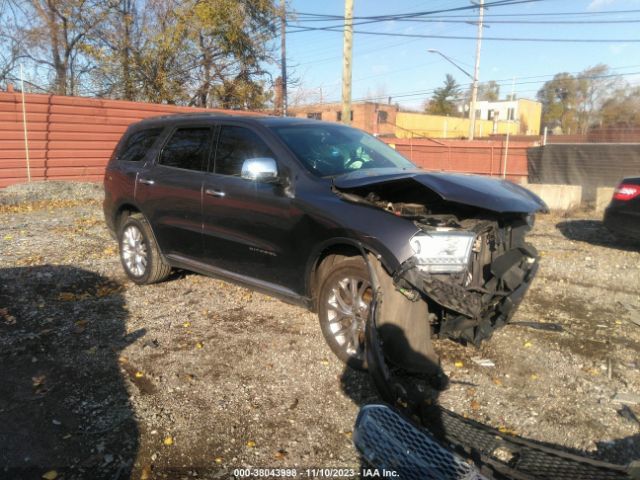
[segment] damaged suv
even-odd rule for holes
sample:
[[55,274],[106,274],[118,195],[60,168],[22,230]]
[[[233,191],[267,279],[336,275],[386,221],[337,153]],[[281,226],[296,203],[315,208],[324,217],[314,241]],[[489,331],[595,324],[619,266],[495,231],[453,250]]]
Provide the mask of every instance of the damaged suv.
[[167,278],[174,267],[226,279],[317,311],[323,335],[334,353],[353,368],[365,367],[364,332],[373,291],[363,253],[371,260],[385,296],[380,315],[380,333],[389,359],[409,370],[425,372],[438,363],[431,338],[442,337],[477,343],[489,337],[495,329],[509,321],[537,271],[537,252],[524,240],[538,211],[547,209],[543,201],[525,189],[510,182],[469,175],[434,173],[421,170],[393,149],[366,133],[341,125],[302,119],[201,114],[160,117],[144,120],[128,128],[113,154],[106,171],[104,210],[107,224],[119,241],[121,263],[127,275],[138,284],[150,284]]

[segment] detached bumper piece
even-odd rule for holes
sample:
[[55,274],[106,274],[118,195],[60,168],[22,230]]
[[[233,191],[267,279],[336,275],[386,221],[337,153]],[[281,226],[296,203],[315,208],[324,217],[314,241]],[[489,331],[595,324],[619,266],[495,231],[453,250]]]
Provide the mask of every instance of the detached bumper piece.
[[[412,423],[392,408],[384,405],[369,405],[362,408],[356,422],[354,437],[355,445],[369,464],[379,469],[396,472],[399,479],[450,479],[463,480],[501,479],[536,480],[543,479],[566,480],[599,480],[630,479],[627,467],[597,461],[571,454],[537,443],[504,434],[443,409],[438,409],[440,427],[445,434],[445,438],[438,440],[432,433]],[[494,458],[500,456],[500,461]]]
[[354,433],[354,443],[367,463],[385,472],[395,472],[394,477],[405,480],[487,480],[487,477],[482,476],[475,467],[469,464],[462,458],[440,445],[433,436],[410,423],[389,407],[382,405],[367,405],[362,408],[357,418]]

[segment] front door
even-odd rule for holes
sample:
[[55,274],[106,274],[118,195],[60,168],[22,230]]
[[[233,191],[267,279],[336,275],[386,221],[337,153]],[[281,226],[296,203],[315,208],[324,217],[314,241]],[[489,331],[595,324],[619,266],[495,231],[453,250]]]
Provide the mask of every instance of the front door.
[[203,226],[204,254],[207,262],[214,266],[242,276],[264,281],[295,290],[287,268],[290,263],[293,252],[293,234],[297,218],[291,212],[291,198],[280,183],[264,183],[241,178],[242,163],[247,159],[268,157],[276,159],[280,171],[281,165],[272,150],[257,132],[245,126],[233,125],[221,125],[218,138],[214,166],[206,177],[203,190]]
[[180,126],[171,133],[155,163],[139,174],[136,199],[150,222],[161,250],[166,255],[172,254],[201,260],[203,251],[202,238],[202,191],[205,172],[207,168],[212,139],[212,126]]

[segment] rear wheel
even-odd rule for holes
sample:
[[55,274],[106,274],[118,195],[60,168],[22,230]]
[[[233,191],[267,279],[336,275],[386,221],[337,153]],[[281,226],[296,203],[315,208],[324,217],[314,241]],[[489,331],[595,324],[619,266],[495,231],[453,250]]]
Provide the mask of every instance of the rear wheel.
[[166,279],[171,272],[171,268],[162,257],[150,227],[143,215],[139,213],[134,213],[124,219],[120,226],[118,238],[119,242],[121,262],[125,272],[132,281],[139,284],[152,284]]
[[329,346],[337,357],[351,367],[357,369],[365,369],[365,345],[364,336],[366,323],[372,298],[372,290],[368,271],[364,260],[360,257],[340,257],[337,262],[333,261],[333,265],[323,270],[324,276],[321,282],[318,299],[318,308],[321,330]]

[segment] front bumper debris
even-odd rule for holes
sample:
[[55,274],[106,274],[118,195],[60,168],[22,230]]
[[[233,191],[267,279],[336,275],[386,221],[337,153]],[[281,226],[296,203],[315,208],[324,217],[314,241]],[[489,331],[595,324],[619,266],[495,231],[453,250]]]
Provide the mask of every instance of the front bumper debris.
[[365,406],[358,417],[354,431],[354,442],[366,461],[374,467],[395,472],[395,478],[410,479],[467,479],[528,480],[554,479],[561,480],[607,480],[638,479],[638,464],[634,462],[628,466],[606,463],[571,453],[547,444],[517,437],[463,417],[438,405],[433,399],[433,393],[420,388],[412,381],[391,373],[377,329],[380,306],[384,300],[376,272],[370,260],[365,256],[371,278],[373,293],[365,334],[367,366],[372,379],[381,397],[392,406]]
[[[558,450],[539,443],[507,435],[443,409],[439,409],[439,420],[444,436],[439,439],[430,431],[413,423],[394,409],[385,405],[366,405],[359,413],[354,430],[354,443],[366,462],[381,470],[395,472],[400,479],[469,480],[500,479],[537,480],[541,479],[568,480],[614,480],[634,478],[627,467],[597,461]],[[496,460],[496,456],[504,461]]]

